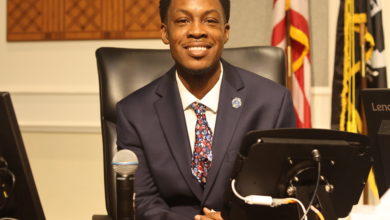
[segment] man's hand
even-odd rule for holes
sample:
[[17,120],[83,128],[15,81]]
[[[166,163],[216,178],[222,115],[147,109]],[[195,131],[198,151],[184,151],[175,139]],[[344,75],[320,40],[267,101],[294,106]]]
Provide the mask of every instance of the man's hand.
[[204,215],[197,215],[193,218],[196,220],[223,220],[222,215],[221,217],[221,212],[218,211],[218,212],[211,210],[207,208],[203,208]]

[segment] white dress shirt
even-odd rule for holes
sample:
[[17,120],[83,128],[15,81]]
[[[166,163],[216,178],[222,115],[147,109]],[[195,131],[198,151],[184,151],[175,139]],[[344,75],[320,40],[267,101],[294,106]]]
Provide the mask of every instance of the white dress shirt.
[[198,99],[191,93],[188,90],[181,81],[176,70],[176,79],[180,96],[182,103],[186,122],[189,139],[192,153],[194,149],[195,139],[195,127],[197,118],[195,113],[193,109],[189,106],[194,102],[201,103],[206,106],[206,118],[209,126],[213,134],[214,134],[215,125],[217,116],[218,104],[221,84],[223,72],[223,68],[220,62],[221,69],[221,73],[219,78],[217,82],[211,90],[200,100]]

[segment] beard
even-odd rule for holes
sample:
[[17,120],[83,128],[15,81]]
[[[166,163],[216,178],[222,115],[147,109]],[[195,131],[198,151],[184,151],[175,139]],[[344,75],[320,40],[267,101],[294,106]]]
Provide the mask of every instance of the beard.
[[220,63],[219,59],[218,61],[214,63],[210,66],[202,69],[191,69],[187,68],[184,66],[177,63],[176,62],[176,67],[179,73],[185,75],[192,77],[210,77],[217,72],[218,69],[220,64]]

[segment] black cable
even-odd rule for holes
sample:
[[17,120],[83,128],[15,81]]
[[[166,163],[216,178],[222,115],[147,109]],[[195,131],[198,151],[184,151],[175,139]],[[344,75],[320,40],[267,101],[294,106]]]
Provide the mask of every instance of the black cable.
[[0,157],[0,199],[0,210],[3,210],[6,206],[9,200],[9,197],[11,197],[13,193],[15,187],[15,183],[16,179],[14,174],[13,173],[13,172],[8,169],[8,165],[6,161],[3,157]]
[[301,218],[300,220],[302,220],[307,216],[308,212],[310,209],[310,207],[313,203],[317,193],[319,185],[321,173],[321,169],[320,154],[318,150],[316,149],[315,148],[312,152],[313,156],[313,160],[317,162],[317,178],[315,188],[313,192],[312,198],[311,199],[307,207],[305,212]]

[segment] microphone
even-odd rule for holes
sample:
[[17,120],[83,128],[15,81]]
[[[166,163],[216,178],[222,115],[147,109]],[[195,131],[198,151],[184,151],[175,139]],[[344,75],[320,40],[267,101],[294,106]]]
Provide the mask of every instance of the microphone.
[[114,171],[117,173],[116,181],[117,201],[117,220],[134,220],[133,199],[134,191],[133,187],[134,177],[135,172],[138,166],[138,161],[137,157],[133,151],[126,149],[124,149],[117,152],[113,158],[112,163]]

